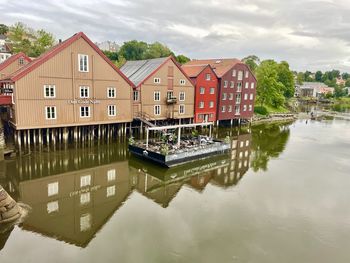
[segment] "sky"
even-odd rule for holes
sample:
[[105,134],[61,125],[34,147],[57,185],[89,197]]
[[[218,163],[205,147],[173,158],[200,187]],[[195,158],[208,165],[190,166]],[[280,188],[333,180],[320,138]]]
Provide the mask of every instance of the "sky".
[[350,0],[37,0],[33,1],[21,0],[0,0],[0,22],[10,25],[19,21],[35,29],[44,29],[53,33],[57,39],[65,39],[77,32],[82,31],[94,42],[100,42],[106,40],[111,40],[121,44],[125,41],[136,39],[148,42],[158,41],[165,44],[177,54],[183,54],[193,59],[208,58],[241,58],[254,54],[262,59],[287,60],[293,70],[303,71],[308,70],[312,71],[337,69],[350,72]]

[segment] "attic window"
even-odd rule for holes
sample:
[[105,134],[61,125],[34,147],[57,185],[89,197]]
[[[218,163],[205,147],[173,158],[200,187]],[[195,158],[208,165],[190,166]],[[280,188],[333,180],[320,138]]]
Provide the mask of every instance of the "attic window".
[[24,59],[25,58],[21,57],[19,59],[19,65],[24,65]]
[[154,83],[159,84],[160,84],[161,81],[160,78],[154,78]]
[[82,72],[87,72],[89,71],[88,64],[88,55],[80,54],[78,55],[79,71]]

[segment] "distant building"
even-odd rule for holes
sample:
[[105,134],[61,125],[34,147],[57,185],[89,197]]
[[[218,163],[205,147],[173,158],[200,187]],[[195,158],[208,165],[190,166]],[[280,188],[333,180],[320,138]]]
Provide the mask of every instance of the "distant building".
[[346,81],[347,80],[344,80],[340,77],[336,79],[336,84],[339,85],[345,85]]
[[7,42],[6,43],[7,37],[8,36],[1,34],[0,35],[0,63],[4,62],[7,59],[11,56],[11,50]]
[[306,97],[317,98],[321,96],[329,93],[333,94],[334,92],[334,88],[330,87],[329,88],[326,84],[319,82],[305,82],[301,85],[296,85],[295,88],[295,97]]
[[99,48],[100,50],[104,51],[108,51],[115,52],[119,51],[120,47],[116,42],[112,41],[103,41],[105,42],[97,43],[96,44]]

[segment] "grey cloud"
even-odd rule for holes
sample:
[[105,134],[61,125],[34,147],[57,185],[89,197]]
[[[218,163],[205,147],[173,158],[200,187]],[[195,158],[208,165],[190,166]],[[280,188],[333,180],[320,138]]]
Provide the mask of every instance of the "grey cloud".
[[218,0],[214,1],[186,0],[142,0],[77,0],[73,1],[63,0],[16,1],[0,0],[0,8],[2,14],[0,23],[11,24],[19,20],[34,28],[43,28],[52,32],[59,38],[66,38],[79,31],[84,31],[93,41],[114,40],[120,43],[128,40],[135,39],[152,42],[159,41],[166,44],[177,53],[185,54],[193,58],[216,57],[236,57],[241,58],[251,54],[255,54],[263,58],[273,58],[277,60],[287,60],[294,69],[301,70],[308,69],[312,70],[337,68],[349,71],[350,47],[350,23],[349,8],[346,0],[332,1],[298,0],[291,1],[269,0]]

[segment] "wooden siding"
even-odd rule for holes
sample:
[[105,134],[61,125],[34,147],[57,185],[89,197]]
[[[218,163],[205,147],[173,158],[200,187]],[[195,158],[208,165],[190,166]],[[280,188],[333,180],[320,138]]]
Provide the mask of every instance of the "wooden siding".
[[[141,85],[141,111],[149,115],[154,119],[159,120],[170,118],[178,119],[183,118],[194,118],[194,87],[190,80],[185,76],[172,60],[169,60],[164,64],[150,77]],[[167,105],[166,101],[167,99],[167,91],[173,91],[174,97],[177,97],[177,103],[173,105]],[[156,116],[154,113],[154,105],[161,105],[161,114]],[[154,91],[160,91],[160,101],[154,101]],[[185,92],[185,101],[179,101],[179,92]],[[180,115],[179,111],[179,105],[185,105],[185,113]],[[159,84],[154,83],[154,78],[161,78],[161,83]],[[180,85],[180,79],[186,80],[184,85]],[[172,89],[168,86],[171,81],[172,83]],[[173,66],[173,70],[169,69]]]
[[[130,122],[132,119],[132,88],[96,51],[82,38],[80,38],[62,51],[19,80],[15,84],[15,93],[14,91],[16,114],[16,121],[12,120],[17,129],[25,129],[47,127],[59,127],[81,125]],[[89,98],[100,102],[97,104],[73,104],[70,102],[79,99],[80,86],[89,86]],[[84,54],[89,56],[89,72],[79,72],[78,67],[78,54]],[[44,84],[56,85],[56,98],[44,98]],[[45,111],[45,106],[56,106],[57,116],[56,120],[46,120]],[[91,117],[87,118],[80,118],[80,106],[90,106]],[[107,105],[116,105],[116,111],[117,113],[115,117],[109,117],[107,113]],[[107,98],[107,87],[116,87],[116,99]]]
[[0,79],[5,77],[14,72],[23,66],[29,63],[28,62],[28,61],[24,59],[23,62],[25,63],[22,65],[19,64],[19,59],[17,59],[11,63],[6,67],[4,69],[0,70]]

